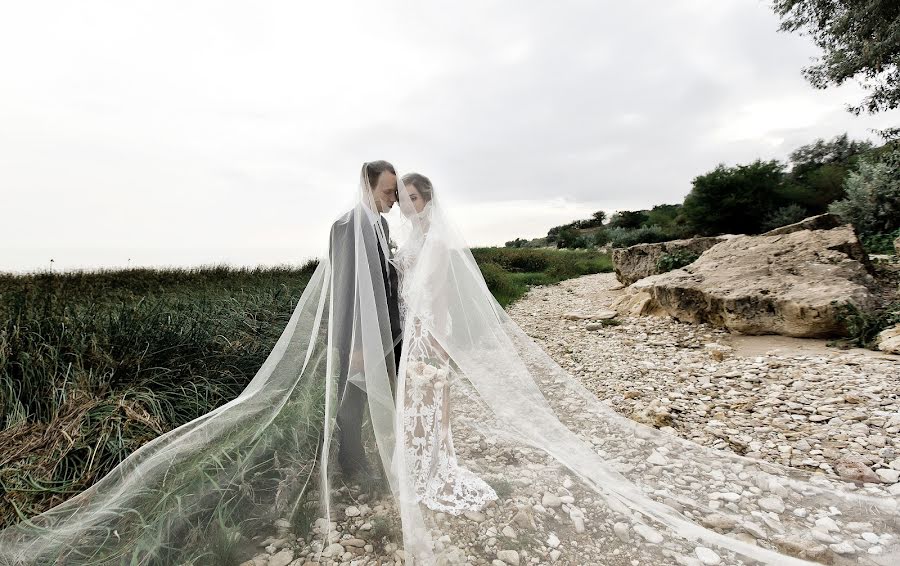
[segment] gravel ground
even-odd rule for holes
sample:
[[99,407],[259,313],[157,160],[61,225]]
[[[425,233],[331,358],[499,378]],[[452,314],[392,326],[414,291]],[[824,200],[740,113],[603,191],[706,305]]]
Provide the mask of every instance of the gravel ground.
[[601,274],[565,281],[555,286],[535,289],[510,309],[510,315],[548,354],[601,399],[607,399],[618,412],[640,422],[668,430],[700,444],[803,469],[820,469],[832,474],[844,459],[860,460],[886,482],[897,484],[900,468],[900,357],[863,350],[841,350],[827,346],[825,341],[765,336],[736,337],[707,325],[691,325],[660,317],[625,317],[616,326],[565,319],[568,313],[591,313],[606,309],[618,293],[619,285],[612,274]]
[[[568,373],[577,377],[581,385],[551,374],[541,377],[539,387],[567,427],[647,494],[710,529],[744,542],[829,564],[897,564],[896,537],[900,522],[853,510],[844,515],[829,503],[827,482],[821,495],[808,496],[807,488],[768,479],[752,461],[710,456],[680,439],[830,477],[857,480],[871,493],[900,495],[900,358],[862,350],[843,351],[827,347],[824,341],[734,336],[717,329],[650,317],[600,320],[620,291],[613,274],[599,274],[535,289],[509,309],[510,316]],[[675,564],[687,566],[756,564],[722,548],[671,535],[640,514],[604,499],[546,453],[479,433],[462,411],[453,421],[453,437],[459,459],[503,493],[500,499],[477,512],[454,516],[422,510],[441,535],[437,543],[444,564],[523,565],[530,564],[632,566]],[[353,485],[337,487],[329,539],[324,543],[325,520],[316,521],[313,541],[295,536],[286,520],[275,524],[275,536],[252,542],[261,552],[245,566],[281,566],[402,564],[404,557],[397,513],[389,498]],[[614,422],[610,408],[623,416],[669,433],[657,438]],[[466,400],[456,387],[452,404],[464,408]],[[509,478],[511,469],[519,476],[501,486],[494,481]]]

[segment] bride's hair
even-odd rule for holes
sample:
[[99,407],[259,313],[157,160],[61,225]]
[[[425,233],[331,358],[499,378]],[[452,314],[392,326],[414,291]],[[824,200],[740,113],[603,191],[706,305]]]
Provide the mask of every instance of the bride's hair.
[[410,184],[415,187],[421,196],[426,202],[430,202],[433,197],[433,187],[431,181],[424,175],[417,173],[408,173],[401,178],[405,186]]
[[390,163],[384,160],[379,160],[371,162],[367,162],[363,164],[363,168],[366,174],[370,188],[374,188],[377,184],[379,176],[382,172],[387,171],[395,175],[396,173],[394,166]]

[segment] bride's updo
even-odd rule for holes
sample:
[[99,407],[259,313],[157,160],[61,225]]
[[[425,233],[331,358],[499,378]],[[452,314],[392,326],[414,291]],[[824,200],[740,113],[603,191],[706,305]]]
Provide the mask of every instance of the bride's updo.
[[431,201],[433,197],[433,187],[431,181],[424,175],[417,173],[408,173],[402,177],[402,182],[406,185],[412,185],[416,189],[420,196],[424,199],[426,203]]

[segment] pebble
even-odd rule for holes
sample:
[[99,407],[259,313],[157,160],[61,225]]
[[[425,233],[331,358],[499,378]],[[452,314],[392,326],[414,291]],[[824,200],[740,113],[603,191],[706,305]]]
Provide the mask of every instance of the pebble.
[[707,565],[715,565],[720,564],[721,558],[715,552],[708,548],[702,547],[697,547],[695,550],[695,554],[702,564]]

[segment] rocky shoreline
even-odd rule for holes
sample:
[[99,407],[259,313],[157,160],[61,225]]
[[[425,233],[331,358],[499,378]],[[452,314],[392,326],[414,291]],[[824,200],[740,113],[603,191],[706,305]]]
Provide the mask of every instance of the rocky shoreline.
[[[900,494],[900,357],[863,350],[843,351],[826,347],[824,341],[761,336],[739,337],[704,324],[685,324],[666,317],[616,317],[609,307],[623,292],[613,274],[599,274],[534,289],[507,311],[517,324],[586,389],[623,416],[664,431],[671,441],[655,439],[612,422],[580,387],[548,375],[540,386],[557,414],[601,455],[612,453],[619,469],[651,495],[710,529],[746,543],[780,549],[787,554],[830,564],[891,564],[896,527],[842,514],[828,504],[828,496],[807,498],[795,487],[767,479],[756,464],[722,457],[710,461],[699,446],[679,444],[679,439],[829,477],[856,480],[872,493]],[[472,465],[490,483],[509,476],[509,462],[521,477],[496,488],[502,497],[479,511],[456,516],[424,510],[444,534],[436,541],[442,564],[479,564],[497,566],[604,564],[610,566],[673,564],[688,566],[753,563],[719,547],[711,548],[658,529],[638,513],[605,501],[544,452],[484,438],[466,428],[464,414],[454,421],[454,441],[460,460]],[[404,563],[400,521],[388,497],[372,496],[357,485],[338,485],[330,528],[319,518],[313,529],[314,541],[295,536],[287,520],[277,524],[278,534],[252,543],[261,553],[241,566],[383,565]],[[454,398],[455,406],[464,406],[464,398]]]
[[616,326],[566,319],[568,313],[605,311],[622,292],[620,285],[611,274],[599,274],[562,282],[555,286],[535,289],[509,310],[515,321],[559,363],[601,399],[607,399],[619,413],[646,424],[671,431],[696,443],[790,466],[833,473],[847,460],[862,462],[899,494],[900,458],[900,357],[857,349],[845,351],[825,346],[825,341],[764,336],[736,337],[714,326],[681,323],[667,317],[623,317]]

